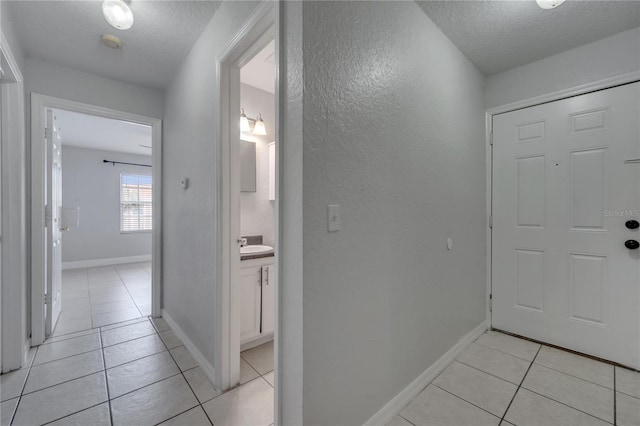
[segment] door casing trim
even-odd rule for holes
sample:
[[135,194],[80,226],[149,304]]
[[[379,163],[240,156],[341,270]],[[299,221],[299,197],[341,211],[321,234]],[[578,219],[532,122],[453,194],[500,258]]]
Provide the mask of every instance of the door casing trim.
[[[31,200],[42,200],[44,196],[44,133],[40,130],[45,127],[45,109],[60,109],[152,126],[152,163],[153,193],[152,266],[152,315],[156,317],[161,316],[162,230],[162,119],[130,113],[36,93],[31,93]],[[31,207],[31,324],[31,344],[35,346],[43,343],[45,339],[44,326],[43,297],[45,285],[44,262],[45,237],[44,226],[44,204],[32,202]]]

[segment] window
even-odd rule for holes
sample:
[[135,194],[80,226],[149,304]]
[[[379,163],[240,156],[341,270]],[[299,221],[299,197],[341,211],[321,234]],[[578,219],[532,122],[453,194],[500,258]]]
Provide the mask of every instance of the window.
[[143,175],[126,174],[122,173],[120,179],[120,214],[121,232],[131,232],[150,231],[152,228],[152,180],[151,176]]

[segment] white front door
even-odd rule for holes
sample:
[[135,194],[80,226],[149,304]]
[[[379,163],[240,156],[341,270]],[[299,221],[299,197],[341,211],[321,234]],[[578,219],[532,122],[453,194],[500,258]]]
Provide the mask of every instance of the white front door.
[[493,246],[492,265],[493,327],[640,369],[640,295],[639,289],[640,251],[627,241],[640,241],[640,234],[631,221],[640,221],[640,165],[624,161],[640,158],[640,82],[493,116]]
[[53,332],[61,310],[61,292],[62,258],[61,235],[62,191],[61,139],[60,130],[56,121],[55,113],[51,110],[47,110],[46,167],[46,218],[45,223],[46,229],[46,307],[45,335],[48,336]]

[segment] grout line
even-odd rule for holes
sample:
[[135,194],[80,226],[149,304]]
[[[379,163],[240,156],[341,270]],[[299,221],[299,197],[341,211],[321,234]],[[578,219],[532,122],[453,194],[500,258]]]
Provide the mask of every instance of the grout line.
[[98,370],[100,371],[95,371],[91,373],[76,377],[72,379],[62,381],[55,384],[44,387],[33,391],[24,393],[23,392],[22,396],[31,395],[38,392],[52,388],[56,386],[68,383],[73,381],[76,380],[88,377],[92,375],[98,374],[102,372],[104,372],[104,370]]
[[111,400],[109,387],[109,383],[106,371],[106,358],[104,352],[104,347],[102,343],[102,335],[101,332],[99,336],[100,346],[102,351],[103,365],[103,372],[105,380],[106,391],[107,393],[108,405],[110,424],[113,425],[113,419],[111,405]]
[[[534,361],[532,359],[530,360],[517,355],[515,355],[512,353],[506,352],[500,349],[480,343],[476,340],[477,341],[471,342],[477,344],[485,348],[491,349],[517,358],[521,360],[523,360],[530,363]],[[540,345],[539,343],[535,342],[536,343]],[[509,335],[508,335],[506,336],[511,336]]]
[[26,384],[30,374],[31,370],[39,349],[38,345],[35,350],[36,351],[28,366],[28,370],[21,388],[15,408],[10,420],[9,425],[13,424],[15,417],[17,414],[23,395]]
[[512,404],[515,399],[515,398],[530,370],[534,363],[534,362],[538,355],[540,351],[542,346],[540,346],[537,351],[525,373],[525,374],[520,382],[509,403],[501,418],[500,417],[500,422],[501,422],[505,421],[505,417]]
[[[490,372],[488,372],[477,367],[466,363],[461,361],[457,359],[455,359],[450,365],[456,362],[457,362],[471,368],[494,377],[511,384],[518,386],[519,384],[520,383],[515,383],[502,377],[496,375]],[[526,376],[526,371],[525,374]]]
[[414,423],[410,421],[404,417],[399,413],[397,415],[409,423],[414,426],[416,426],[415,423]]
[[108,402],[109,401],[104,401],[102,402],[101,402],[83,409],[76,412],[71,413],[61,417],[48,421],[42,425],[47,425],[52,423],[69,417],[79,413],[83,412],[101,405]]
[[523,387],[523,389],[529,392],[551,401],[569,408],[572,410],[577,411],[584,414],[594,418],[600,421],[608,424],[612,424],[612,423],[608,421],[594,415],[581,410],[562,402],[554,399],[548,396],[532,390],[527,388]]
[[483,411],[500,420],[500,417],[484,408],[477,405],[448,390],[436,385],[432,382],[424,388],[426,389],[429,385],[431,385],[459,399],[464,402],[473,406]]

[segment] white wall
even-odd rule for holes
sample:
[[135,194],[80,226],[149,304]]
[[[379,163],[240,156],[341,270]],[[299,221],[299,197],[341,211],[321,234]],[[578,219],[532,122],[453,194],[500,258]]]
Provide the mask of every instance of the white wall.
[[[485,142],[484,133],[484,77],[413,2],[318,2],[303,2],[304,101],[303,204],[304,368],[303,421],[304,425],[356,425],[366,421],[462,338],[485,320],[486,286]],[[330,203],[342,205],[342,231],[327,233],[327,207]],[[453,238],[453,251],[447,251],[447,238]]]
[[[163,131],[163,261],[163,307],[213,366],[214,360],[215,279],[217,272],[215,268],[217,256],[217,219],[216,193],[218,186],[217,149],[215,145],[216,73],[216,58],[255,8],[257,2],[223,2],[206,28],[186,58],[176,77],[166,92]],[[190,178],[190,187],[184,191],[180,186],[181,177]]]
[[241,206],[241,235],[263,235],[263,244],[274,246],[274,210],[275,202],[269,200],[269,178],[268,143],[275,141],[275,99],[273,94],[246,84],[241,84],[241,104],[248,116],[254,118],[261,112],[267,132],[266,137],[249,133],[242,135],[243,139],[256,142],[256,192],[241,192],[240,198]]
[[63,207],[80,207],[80,226],[63,233],[63,262],[70,262],[147,255],[151,255],[151,232],[121,234],[120,229],[120,173],[151,175],[151,168],[127,165],[103,163],[103,159],[151,165],[151,157],[67,146],[63,146],[62,154],[63,174]]
[[487,108],[499,106],[545,94],[629,73],[640,70],[640,28],[635,28],[606,38],[526,65],[509,70],[487,78],[486,99]]
[[32,57],[28,57],[26,61],[26,89],[28,93],[33,92],[111,109],[158,118],[163,118],[163,93],[158,91],[133,85],[72,69]]

